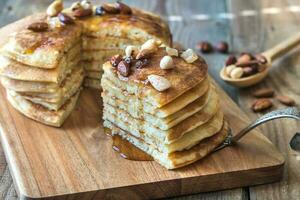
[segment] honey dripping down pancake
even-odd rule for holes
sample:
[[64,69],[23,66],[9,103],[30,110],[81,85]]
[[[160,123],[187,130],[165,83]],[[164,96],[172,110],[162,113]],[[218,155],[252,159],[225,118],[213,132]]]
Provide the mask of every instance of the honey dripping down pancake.
[[101,12],[90,4],[83,6],[84,2],[76,6],[87,12],[79,12],[77,7],[67,8],[63,10],[47,10],[47,14],[36,14],[23,19],[11,36],[1,49],[0,61],[0,69],[1,81],[6,88],[8,100],[13,107],[28,117],[39,122],[53,126],[61,126],[74,108],[79,97],[82,86],[99,89],[103,100],[103,127],[110,129],[112,141],[112,148],[125,158],[132,160],[154,160],[167,169],[174,169],[188,165],[206,156],[225,139],[228,129],[228,124],[220,107],[218,94],[207,75],[207,63],[191,49],[180,50],[172,48],[172,38],[168,25],[160,17],[148,12],[130,7],[120,2],[104,5],[109,6],[115,11],[107,10]]

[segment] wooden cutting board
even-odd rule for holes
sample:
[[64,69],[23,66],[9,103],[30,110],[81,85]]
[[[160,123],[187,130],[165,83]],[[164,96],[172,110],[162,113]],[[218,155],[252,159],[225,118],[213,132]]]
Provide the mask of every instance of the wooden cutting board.
[[[284,159],[269,140],[256,130],[243,138],[239,144],[219,151],[192,165],[177,170],[169,171],[153,161],[132,161],[121,158],[112,148],[112,143],[110,138],[104,134],[101,118],[102,108],[100,96],[100,91],[85,89],[82,94],[76,108],[61,128],[55,128],[43,125],[25,117],[17,111],[7,102],[4,89],[0,85],[0,109],[1,141],[20,199],[42,198],[79,199],[132,199],[159,198],[245,186],[273,182],[281,179],[283,171]],[[249,123],[248,118],[228,96],[219,88],[222,108],[229,123],[234,133],[238,131]],[[22,20],[0,30],[0,46],[5,40],[7,35],[15,30],[22,24]]]

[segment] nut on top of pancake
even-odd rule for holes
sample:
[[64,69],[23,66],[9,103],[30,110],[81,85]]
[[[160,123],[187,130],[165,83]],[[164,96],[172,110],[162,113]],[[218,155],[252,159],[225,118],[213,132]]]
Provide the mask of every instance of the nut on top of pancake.
[[[121,81],[125,81],[131,85],[139,85],[141,95],[153,95],[156,100],[162,100],[163,104],[170,102],[185,92],[199,84],[203,80],[207,77],[207,65],[204,60],[200,57],[191,49],[182,51],[166,46],[160,41],[151,39],[139,47],[128,47],[131,49],[126,49],[123,57],[117,55],[111,58],[110,62],[104,63],[104,71],[111,71],[114,77],[118,77]],[[132,54],[128,55],[130,51]]]

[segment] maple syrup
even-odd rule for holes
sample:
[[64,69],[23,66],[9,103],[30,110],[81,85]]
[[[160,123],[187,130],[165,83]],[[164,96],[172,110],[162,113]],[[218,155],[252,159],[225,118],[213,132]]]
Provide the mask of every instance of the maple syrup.
[[112,138],[112,149],[119,153],[122,158],[130,160],[139,161],[153,161],[153,158],[149,155],[144,152],[129,142],[118,135],[112,135],[110,129],[105,128],[104,130],[106,134]]

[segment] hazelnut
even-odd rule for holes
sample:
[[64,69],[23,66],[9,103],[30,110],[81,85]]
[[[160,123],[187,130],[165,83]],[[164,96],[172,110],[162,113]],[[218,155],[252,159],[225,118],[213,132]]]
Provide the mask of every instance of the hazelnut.
[[232,65],[236,63],[237,61],[236,57],[232,55],[228,56],[228,57],[225,63],[226,66]]
[[228,76],[230,77],[230,75],[233,69],[237,68],[236,67],[235,65],[228,65],[227,67],[226,65],[225,72],[227,75]]
[[117,67],[120,62],[122,61],[122,57],[119,55],[115,55],[110,58],[110,62],[113,67]]
[[134,53],[138,51],[138,48],[136,46],[130,45],[126,47],[125,51],[125,55],[129,57],[130,56]]
[[174,67],[173,60],[171,56],[165,56],[161,59],[160,64],[160,68],[163,69],[170,69]]
[[128,63],[124,61],[120,61],[118,65],[117,66],[117,70],[119,73],[121,75],[125,77],[128,77],[130,73],[130,64],[128,64]]
[[233,69],[230,74],[230,77],[234,79],[238,79],[242,77],[243,75],[243,69],[241,67],[237,67]]
[[38,22],[30,24],[27,28],[28,29],[35,32],[42,32],[47,31],[48,27],[48,24],[44,22]]
[[252,59],[252,55],[248,53],[245,53],[239,57],[237,61],[238,64],[246,63],[251,61]]
[[92,5],[90,1],[86,0],[82,0],[84,1],[81,1],[80,5],[81,5],[83,9],[88,10],[88,9],[92,9]]
[[203,53],[208,53],[212,52],[213,49],[211,44],[210,43],[206,41],[201,41],[203,42],[199,42],[197,45],[197,48]]
[[198,55],[191,49],[189,49],[185,50],[185,51],[181,53],[180,57],[184,59],[187,63],[192,63],[198,59]]
[[165,78],[161,76],[155,75],[149,75],[148,78],[149,81],[152,86],[157,90],[161,92],[166,90],[171,87],[171,85],[169,81]]
[[166,51],[169,56],[176,56],[177,58],[178,54],[178,50],[174,48],[166,47]]
[[118,0],[115,4],[115,6],[120,12],[120,14],[128,15],[132,14],[132,12],[131,8],[127,5],[119,1]]
[[59,13],[58,15],[58,19],[59,19],[61,23],[66,25],[67,24],[74,24],[74,22],[73,18],[72,18],[66,14],[62,13]]
[[54,2],[49,5],[46,12],[48,16],[53,17],[58,15],[63,9],[63,5],[62,0],[55,0]]
[[218,43],[216,47],[217,51],[221,53],[228,53],[228,43],[224,41],[222,41]]

